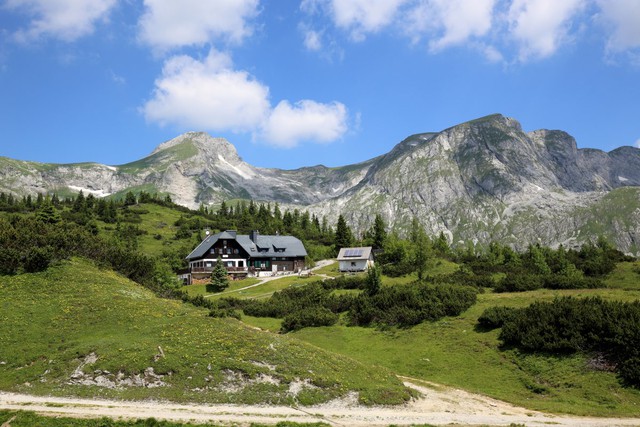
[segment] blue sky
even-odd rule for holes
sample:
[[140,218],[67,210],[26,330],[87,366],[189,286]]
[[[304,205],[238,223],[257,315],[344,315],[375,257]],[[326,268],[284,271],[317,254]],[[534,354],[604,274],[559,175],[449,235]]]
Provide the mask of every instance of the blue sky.
[[565,130],[575,137],[579,147],[599,148],[608,151],[622,145],[640,145],[640,0],[67,0],[0,0],[0,156],[52,163],[91,161],[115,165],[145,157],[160,143],[192,129],[227,138],[247,162],[258,166],[288,169],[319,164],[336,166],[360,162],[384,153],[410,134],[440,130],[494,112],[518,119],[526,131],[543,128]]

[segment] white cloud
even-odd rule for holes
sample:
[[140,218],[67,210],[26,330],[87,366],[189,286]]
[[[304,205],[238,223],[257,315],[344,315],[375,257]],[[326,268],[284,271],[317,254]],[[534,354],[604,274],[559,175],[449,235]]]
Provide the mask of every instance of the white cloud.
[[586,0],[514,0],[509,8],[508,17],[511,35],[519,44],[519,60],[523,62],[533,59],[545,58],[554,54],[563,42],[567,40],[572,21],[576,15],[586,4]]
[[640,138],[637,140],[636,141],[634,145],[636,148],[640,148]]
[[304,31],[304,44],[307,49],[311,51],[321,51],[322,47],[321,33],[317,31],[308,29]]
[[206,44],[219,37],[232,42],[237,43],[252,32],[247,22],[258,14],[258,0],[183,0],[179,1],[171,0],[144,0],[145,12],[139,21],[139,37],[141,41],[157,49],[162,50],[185,46]]
[[636,0],[598,0],[598,4],[601,10],[602,17],[605,22],[611,29],[612,33],[607,42],[607,50],[611,52],[620,52],[640,47],[640,2]]
[[423,0],[407,11],[405,31],[416,43],[425,33],[429,35],[438,34],[437,38],[433,39],[429,42],[430,49],[435,52],[446,48],[464,43],[472,37],[480,37],[486,35],[492,27],[493,10],[497,0],[476,0],[472,1],[464,0]]
[[292,106],[288,101],[281,101],[273,110],[269,101],[269,89],[244,71],[234,70],[229,56],[212,49],[204,60],[200,61],[186,55],[173,56],[166,61],[160,78],[156,80],[152,98],[140,110],[147,120],[162,125],[173,124],[183,128],[216,131],[249,132],[253,134],[254,140],[281,147],[292,147],[303,141],[309,141],[326,143],[339,139],[347,130],[345,105],[338,103],[324,104],[309,100],[303,100]]
[[341,103],[336,102],[329,104],[324,104],[309,100],[302,100],[292,106],[288,101],[281,101],[271,113],[268,119],[264,124],[258,136],[273,145],[284,147],[294,147],[300,140],[324,143],[332,142],[342,137],[347,132],[347,108]]
[[28,27],[20,30],[15,35],[16,39],[22,42],[28,42],[44,36],[49,36],[66,41],[73,41],[90,34],[94,31],[96,23],[107,18],[110,11],[116,4],[116,0],[6,0],[4,5],[10,9],[23,10],[32,17]]
[[367,34],[377,32],[394,22],[399,8],[410,0],[378,0],[374,1],[366,0],[302,0],[301,9],[306,12],[312,14],[323,12],[328,14],[336,26],[349,32],[352,39],[359,41],[364,40]]
[[171,57],[165,63],[161,77],[156,80],[153,96],[141,109],[147,120],[160,123],[161,125],[174,124],[188,128],[240,132],[253,130],[266,119],[270,108],[268,100],[268,88],[254,79],[247,72],[232,70],[231,58],[212,49],[207,57],[202,62],[185,55]]

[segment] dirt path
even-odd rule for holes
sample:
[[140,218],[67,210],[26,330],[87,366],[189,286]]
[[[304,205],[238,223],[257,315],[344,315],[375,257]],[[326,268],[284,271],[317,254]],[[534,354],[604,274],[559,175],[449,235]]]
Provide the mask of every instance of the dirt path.
[[[261,278],[259,282],[251,285],[226,292],[225,295],[234,293],[242,291],[259,286],[271,281],[281,279],[287,277],[296,276],[297,274],[293,273],[286,275],[272,276]],[[336,260],[322,260],[317,262],[315,267],[312,268],[308,271],[314,271],[336,262]],[[327,278],[330,277],[323,274],[319,274],[315,277],[322,278]],[[204,296],[204,298],[207,298],[221,294],[209,294]]]
[[450,389],[439,386],[433,388],[416,385],[407,381],[407,385],[420,391],[423,396],[409,404],[397,407],[365,407],[357,405],[354,397],[311,407],[262,406],[258,405],[194,405],[152,402],[134,402],[33,396],[0,392],[0,409],[35,411],[44,415],[78,417],[82,418],[107,417],[118,419],[137,419],[152,418],[180,422],[214,422],[230,425],[247,425],[251,423],[274,424],[281,421],[288,421],[304,423],[324,422],[337,426],[377,426],[423,424],[442,425],[454,424],[461,425],[497,425],[522,424],[529,427],[556,426],[579,427],[610,426],[640,426],[640,418],[628,419],[558,416],[532,411],[482,396],[455,389]]

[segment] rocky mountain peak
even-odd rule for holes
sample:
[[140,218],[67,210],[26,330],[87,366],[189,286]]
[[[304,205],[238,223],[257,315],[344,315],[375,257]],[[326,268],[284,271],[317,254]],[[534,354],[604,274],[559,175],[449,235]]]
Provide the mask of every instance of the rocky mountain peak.
[[214,161],[220,157],[227,162],[235,164],[242,161],[234,145],[224,138],[214,137],[205,132],[198,132],[190,131],[163,143],[158,146],[150,155],[154,155],[175,147],[194,147],[197,151],[197,155],[208,159]]

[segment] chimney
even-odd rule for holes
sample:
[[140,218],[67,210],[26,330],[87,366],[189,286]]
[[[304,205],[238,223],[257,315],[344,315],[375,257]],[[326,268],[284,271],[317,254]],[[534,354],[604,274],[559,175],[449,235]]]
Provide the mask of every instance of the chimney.
[[258,230],[254,230],[250,232],[250,238],[253,243],[257,244],[257,240],[259,235]]

